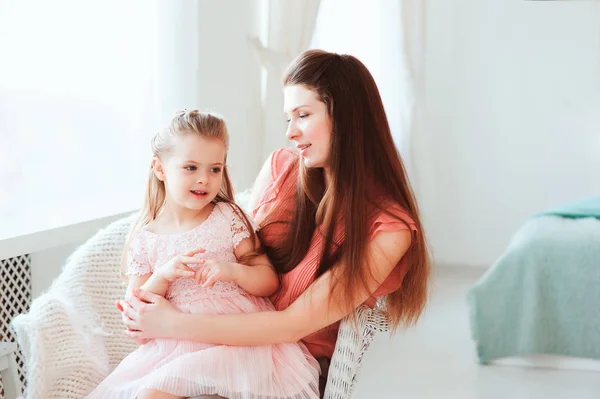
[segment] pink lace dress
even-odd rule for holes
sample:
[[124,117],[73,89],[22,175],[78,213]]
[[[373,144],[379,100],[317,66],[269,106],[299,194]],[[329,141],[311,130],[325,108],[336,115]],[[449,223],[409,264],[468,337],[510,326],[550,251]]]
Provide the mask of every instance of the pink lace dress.
[[[134,399],[143,389],[154,389],[184,397],[215,394],[231,399],[271,399],[285,398],[300,399],[319,399],[318,387],[319,365],[302,343],[258,346],[237,346],[213,345],[190,341],[170,339],[154,339],[127,356],[115,369],[88,397],[107,399],[117,398]],[[204,257],[226,261],[235,261],[234,249],[249,233],[239,216],[227,204],[219,203],[205,221],[191,231],[174,235],[161,235],[142,229],[133,235],[128,253],[129,263],[129,274],[143,275],[177,255],[199,248],[205,248]],[[250,295],[235,283],[219,281],[212,288],[203,288],[190,279],[177,279],[169,288],[165,297],[182,312],[209,314],[231,314],[274,310],[273,306],[267,299]]]

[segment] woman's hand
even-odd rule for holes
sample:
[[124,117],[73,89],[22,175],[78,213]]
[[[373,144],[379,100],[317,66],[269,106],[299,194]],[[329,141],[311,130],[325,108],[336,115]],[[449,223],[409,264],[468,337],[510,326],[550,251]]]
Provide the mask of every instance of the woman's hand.
[[237,282],[239,275],[239,270],[242,266],[236,263],[213,260],[207,260],[202,263],[200,268],[196,272],[195,279],[198,284],[202,283],[202,287],[212,287],[216,281],[232,281]]
[[[126,325],[129,320],[130,320],[128,316],[124,313],[124,307],[126,306],[130,306],[127,301],[122,301],[120,300],[116,302],[116,304],[117,309],[121,312],[121,317],[124,324]],[[134,341],[135,342],[139,345],[143,345],[150,341],[152,339],[148,338],[135,338]]]
[[127,328],[125,335],[137,342],[157,338],[172,338],[174,335],[171,330],[174,320],[180,313],[168,300],[161,296],[139,289],[135,289],[131,298],[127,301],[119,301],[119,304],[123,310],[123,321]]
[[168,282],[172,282],[178,278],[188,278],[196,276],[196,272],[187,265],[197,263],[195,264],[203,263],[205,260],[194,256],[206,251],[203,249],[197,249],[175,257],[166,263],[158,267],[153,273]]

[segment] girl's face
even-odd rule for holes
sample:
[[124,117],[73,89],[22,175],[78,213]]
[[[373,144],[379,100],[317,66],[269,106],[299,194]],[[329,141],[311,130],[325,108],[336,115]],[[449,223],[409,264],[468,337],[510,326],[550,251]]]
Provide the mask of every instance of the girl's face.
[[293,85],[284,87],[284,112],[288,121],[288,129],[286,135],[288,139],[294,141],[304,162],[307,167],[327,168],[329,164],[329,160],[331,144],[332,126],[326,105],[318,99],[317,94],[303,85]]
[[226,149],[224,144],[221,140],[202,137],[196,134],[186,134],[175,137],[172,147],[162,159],[157,157],[154,159],[156,176],[165,183],[167,204],[175,204],[190,210],[200,210],[213,201],[219,192],[223,181],[223,171],[225,164]]

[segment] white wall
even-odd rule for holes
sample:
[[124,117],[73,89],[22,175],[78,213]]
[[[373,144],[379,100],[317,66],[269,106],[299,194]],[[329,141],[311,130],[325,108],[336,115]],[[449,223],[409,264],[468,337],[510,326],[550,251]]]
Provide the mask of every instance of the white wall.
[[250,35],[258,32],[257,20],[255,16],[257,12],[257,1],[240,1],[232,0],[218,1],[204,0],[200,2],[199,25],[199,37],[200,59],[198,71],[200,100],[200,107],[212,109],[224,115],[228,123],[231,144],[228,159],[231,174],[235,187],[240,190],[250,187],[267,157],[263,157],[261,96],[260,92],[261,82],[261,71],[258,57],[248,39]]
[[258,57],[248,38],[260,34],[261,0],[240,1],[234,0],[196,0],[183,2],[160,2],[160,11],[163,16],[159,37],[160,53],[163,57],[160,62],[159,73],[162,79],[161,99],[165,114],[160,117],[167,123],[174,111],[183,108],[196,108],[217,112],[226,118],[230,134],[230,149],[228,161],[234,185],[241,190],[251,186],[266,157],[262,154],[263,127],[261,105],[261,68]]
[[53,281],[60,273],[67,259],[75,250],[79,245],[83,244],[84,241],[69,244],[34,253],[31,254],[32,299],[34,299],[47,290]]
[[437,264],[488,266],[501,254],[511,235],[530,215],[560,203],[600,192],[600,2],[560,2],[488,0],[430,0],[428,8],[427,54],[425,122],[422,131],[417,132],[413,148],[418,179],[418,193]]
[[[437,263],[489,266],[505,247],[511,235],[529,215],[561,202],[600,191],[600,17],[600,2],[550,2],[487,0],[429,0],[428,8],[425,124],[413,141],[418,194],[428,233]],[[191,86],[198,87],[197,96],[189,96],[196,106],[220,111],[228,119],[232,138],[230,157],[232,175],[239,188],[249,187],[262,164],[262,125],[260,107],[260,65],[247,40],[248,34],[257,34],[256,16],[259,0],[244,2],[199,0],[194,7],[199,19],[200,39],[187,44],[200,47],[200,59],[186,73],[198,72]],[[76,244],[34,254],[34,292],[39,293],[48,285]],[[230,13],[234,5],[239,12]],[[185,56],[183,46],[178,55]]]

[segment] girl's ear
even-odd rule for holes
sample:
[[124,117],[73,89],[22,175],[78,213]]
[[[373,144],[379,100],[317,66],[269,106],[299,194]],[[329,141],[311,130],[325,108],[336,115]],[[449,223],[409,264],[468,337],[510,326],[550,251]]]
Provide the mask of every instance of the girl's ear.
[[152,160],[152,164],[151,164],[155,175],[160,181],[164,181],[165,179],[165,175],[164,168],[162,162],[159,157],[155,156],[154,156]]

